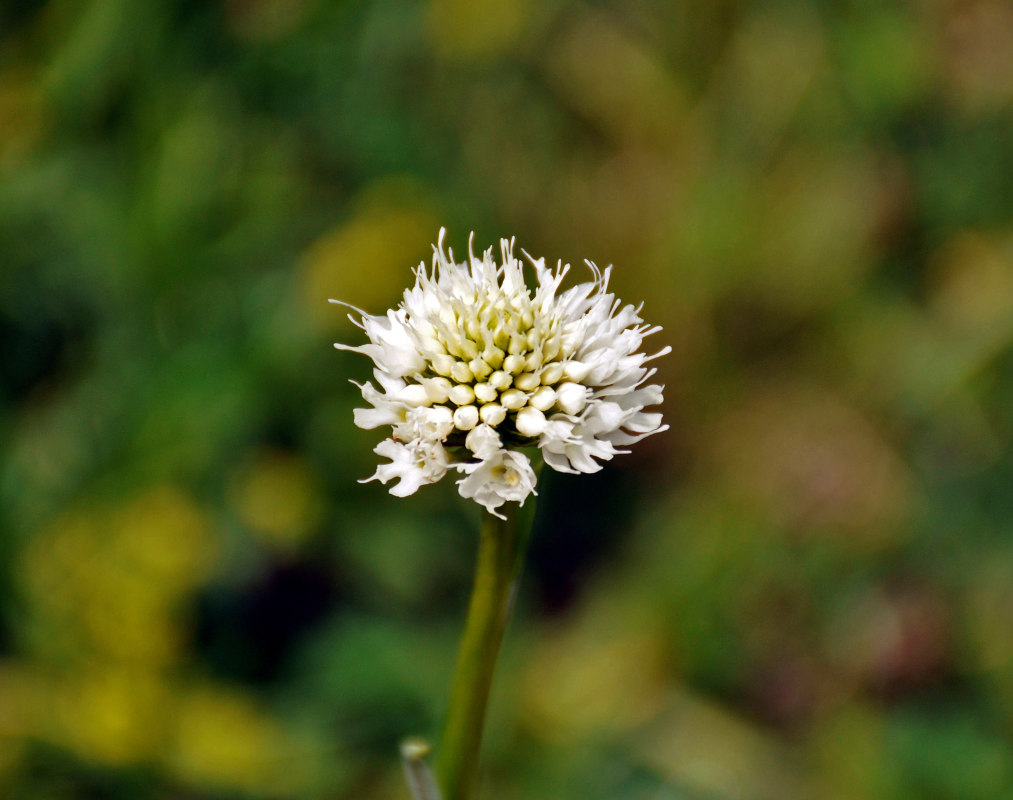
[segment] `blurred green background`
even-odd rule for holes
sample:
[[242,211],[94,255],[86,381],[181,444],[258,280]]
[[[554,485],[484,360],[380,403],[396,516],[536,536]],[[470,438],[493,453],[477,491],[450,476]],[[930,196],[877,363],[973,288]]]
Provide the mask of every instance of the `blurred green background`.
[[960,800],[1013,798],[1013,6],[1003,0],[664,1],[406,0],[5,0],[0,17],[0,795],[18,800],[305,798],[405,798],[395,750],[402,736],[437,732],[469,584],[477,515],[446,482],[402,501],[355,480],[374,471],[377,435],[353,427],[354,379],[369,378],[368,362],[329,345],[362,340],[328,296],[379,312],[395,303],[442,224],[460,253],[473,229],[481,248],[509,234],[536,257],[616,265],[614,289],[666,330],[651,342],[675,348],[661,366],[671,427],[594,476],[548,476],[523,590],[498,677],[487,747],[486,797],[637,800]]

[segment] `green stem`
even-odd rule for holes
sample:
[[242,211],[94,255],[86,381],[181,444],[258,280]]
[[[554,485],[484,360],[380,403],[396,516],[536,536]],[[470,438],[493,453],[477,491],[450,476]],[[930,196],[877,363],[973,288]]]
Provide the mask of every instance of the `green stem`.
[[448,711],[437,760],[437,777],[443,792],[443,800],[467,800],[472,797],[477,783],[479,755],[484,719],[497,657],[511,611],[514,588],[520,569],[527,537],[518,521],[518,506],[508,502],[503,508],[505,521],[484,511],[479,544],[476,571],[467,618],[451,690]]

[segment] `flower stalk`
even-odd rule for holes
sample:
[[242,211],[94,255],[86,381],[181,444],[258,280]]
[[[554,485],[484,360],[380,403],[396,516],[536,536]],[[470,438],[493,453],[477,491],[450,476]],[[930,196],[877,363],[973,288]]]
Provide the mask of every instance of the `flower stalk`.
[[[363,354],[373,361],[376,383],[357,384],[368,407],[354,410],[354,424],[364,429],[387,429],[387,435],[373,450],[386,459],[368,479],[391,485],[389,493],[403,498],[456,473],[459,495],[484,507],[475,579],[437,762],[437,777],[445,800],[472,800],[477,782],[481,737],[496,661],[509,616],[531,519],[517,510],[537,491],[536,465],[567,473],[593,473],[632,444],[667,429],[660,412],[645,410],[662,402],[663,385],[650,383],[658,371],[648,363],[671,351],[667,346],[650,355],[640,351],[645,338],[662,330],[641,320],[640,307],[623,303],[609,290],[611,267],[602,270],[588,260],[591,280],[563,289],[569,265],[549,266],[525,253],[529,269],[514,255],[514,240],[501,239],[498,264],[490,247],[477,257],[470,241],[466,260],[457,262],[441,228],[430,269],[422,262],[415,271],[415,282],[397,307],[377,316],[334,299],[354,312],[348,316],[366,335],[368,342],[357,345],[335,343],[336,349]],[[416,800],[429,800],[434,792],[418,747],[410,746],[403,756],[406,772]]]
[[475,577],[465,627],[458,656],[441,743],[437,755],[437,777],[443,793],[443,800],[471,800],[477,786],[480,749],[485,716],[497,658],[511,612],[530,525],[519,520],[517,504],[509,503],[504,508],[503,518],[483,511]]
[[413,800],[443,800],[431,771],[425,760],[431,749],[429,743],[419,738],[412,738],[403,742],[401,746],[402,765],[406,780]]

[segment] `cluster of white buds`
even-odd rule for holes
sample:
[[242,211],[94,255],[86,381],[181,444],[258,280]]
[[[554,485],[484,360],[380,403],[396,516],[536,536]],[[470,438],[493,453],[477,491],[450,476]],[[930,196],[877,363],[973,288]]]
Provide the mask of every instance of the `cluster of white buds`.
[[637,308],[622,304],[607,291],[610,268],[602,272],[588,261],[594,280],[558,292],[569,265],[548,269],[542,259],[529,258],[538,284],[530,291],[525,282],[523,265],[513,256],[513,241],[501,240],[501,264],[496,265],[491,247],[479,259],[470,250],[467,263],[455,263],[452,250],[445,253],[441,229],[430,272],[423,263],[415,270],[416,286],[406,291],[400,306],[378,317],[354,308],[362,317],[351,320],[364,330],[370,342],[359,346],[335,345],[371,357],[378,386],[358,385],[371,408],[355,410],[355,424],[366,429],[390,425],[393,437],[380,443],[375,452],[391,460],[367,480],[397,481],[390,493],[403,497],[455,470],[465,476],[458,481],[460,492],[493,512],[506,501],[522,502],[535,491],[535,473],[522,447],[538,447],[547,466],[563,472],[595,472],[623,446],[664,429],[660,414],[642,410],[661,402],[663,386],[646,384],[655,372],[643,364],[670,351],[667,347],[651,356],[638,352],[644,337],[661,329],[643,324]]

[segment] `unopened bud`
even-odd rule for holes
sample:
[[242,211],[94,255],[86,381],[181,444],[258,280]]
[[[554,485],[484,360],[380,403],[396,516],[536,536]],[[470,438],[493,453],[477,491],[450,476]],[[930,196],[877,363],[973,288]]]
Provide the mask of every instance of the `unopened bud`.
[[475,398],[475,393],[471,387],[463,384],[458,384],[453,387],[449,394],[449,399],[457,405],[464,406],[473,402]]
[[587,403],[587,395],[588,391],[586,387],[572,382],[568,382],[562,384],[556,391],[556,404],[563,412],[572,415],[579,414],[585,407]]
[[478,424],[479,418],[479,410],[473,405],[465,405],[458,408],[454,413],[453,419],[455,427],[460,430],[465,431],[471,430]]
[[452,384],[445,377],[428,378],[424,383],[425,389],[430,400],[435,403],[442,403],[448,399]]
[[556,401],[556,393],[551,387],[545,386],[541,386],[529,399],[529,405],[541,411],[546,411],[553,406]]
[[590,371],[590,366],[578,361],[570,361],[565,364],[564,369],[564,374],[569,380],[577,382],[583,381],[587,376]]
[[450,374],[453,379],[459,383],[469,383],[474,380],[474,376],[468,365],[464,362],[458,361],[453,366]]
[[497,398],[498,394],[497,390],[488,383],[481,383],[475,386],[474,391],[475,396],[481,403],[489,403],[493,401]]
[[489,403],[482,406],[479,413],[483,422],[494,427],[503,422],[506,416],[506,410],[502,405],[495,403]]
[[531,406],[527,406],[518,412],[516,418],[516,425],[518,432],[526,436],[534,437],[539,435],[545,430],[546,424],[546,419],[543,413],[539,410]]
[[516,389],[509,389],[500,396],[500,401],[503,406],[510,410],[518,410],[524,407],[527,403],[527,395]]

